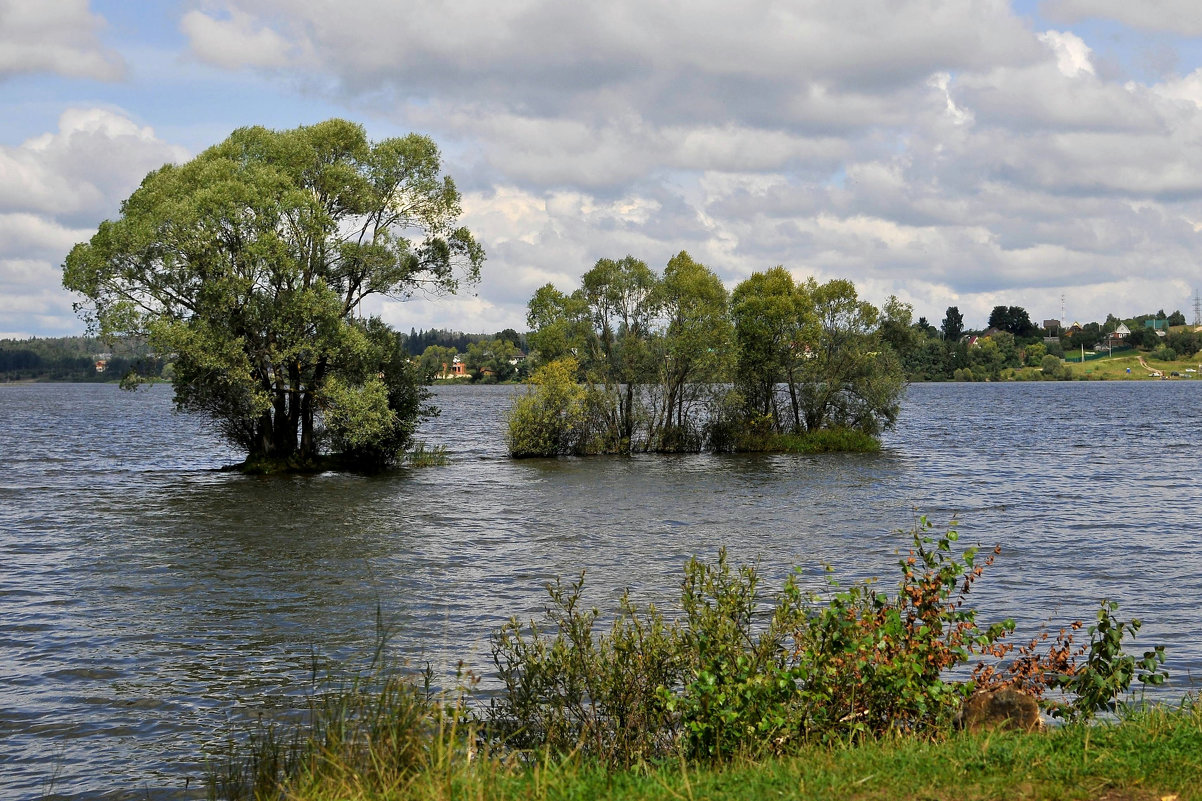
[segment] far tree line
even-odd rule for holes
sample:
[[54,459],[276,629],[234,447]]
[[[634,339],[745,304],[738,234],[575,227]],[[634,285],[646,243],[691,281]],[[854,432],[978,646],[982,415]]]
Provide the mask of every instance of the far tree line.
[[[1133,348],[1150,352],[1154,357],[1170,360],[1179,356],[1190,356],[1202,349],[1202,336],[1187,327],[1182,311],[1166,314],[1163,310],[1123,319],[1111,314],[1101,323],[1094,321],[1078,325],[1059,321],[1047,328],[1035,323],[1023,307],[998,305],[992,311],[985,329],[967,330],[959,307],[949,306],[938,328],[922,317],[910,324],[904,319],[909,307],[883,326],[882,336],[896,351],[909,381],[998,380],[1003,370],[1025,366],[1040,367],[1047,356],[1062,358],[1105,345],[1118,349]],[[1130,331],[1120,339],[1111,335],[1123,325]]]
[[[1023,307],[998,305],[992,311],[985,329],[966,329],[959,307],[949,305],[939,326],[931,325],[924,316],[913,321],[912,308],[893,299],[886,305],[890,312],[881,320],[881,336],[896,351],[907,381],[997,380],[1002,370],[1024,366],[1039,367],[1047,355],[1063,358],[1108,342],[1120,343],[1110,336],[1123,324],[1130,330],[1119,346],[1146,351],[1159,358],[1189,357],[1202,349],[1202,335],[1187,328],[1184,314],[1179,309],[1167,314],[1164,310],[1122,319],[1110,313],[1104,321],[1049,328],[1036,324]],[[156,354],[145,342],[132,338],[107,343],[96,337],[73,336],[0,340],[0,380],[98,382],[119,380],[132,371],[146,378],[170,378],[173,370],[171,354]],[[493,333],[468,333],[447,329],[414,329],[398,335],[400,353],[416,365],[425,384],[452,375],[456,361],[464,365],[459,380],[486,383],[523,381],[549,358],[529,344],[540,339],[537,332],[522,333],[510,328]],[[1162,337],[1148,321],[1161,322]]]

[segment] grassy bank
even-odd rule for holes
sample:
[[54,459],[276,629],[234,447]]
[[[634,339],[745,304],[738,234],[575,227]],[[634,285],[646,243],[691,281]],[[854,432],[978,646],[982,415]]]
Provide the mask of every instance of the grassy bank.
[[[1073,380],[1161,380],[1152,372],[1159,372],[1166,376],[1177,371],[1180,380],[1202,378],[1202,373],[1186,373],[1187,369],[1199,370],[1199,359],[1195,356],[1169,361],[1153,360],[1149,353],[1134,353],[1129,351],[1122,354],[1079,363],[1067,362],[1066,367],[1071,368]],[[1040,380],[1044,378],[1040,367],[1025,367],[1020,369],[1006,371],[1006,377],[1012,380]]]
[[578,756],[552,757],[543,754],[528,762],[469,753],[460,739],[431,740],[398,761],[407,767],[384,776],[342,765],[334,750],[289,782],[257,796],[312,801],[374,799],[401,801],[560,799],[849,799],[1105,799],[1109,801],[1154,801],[1167,798],[1202,799],[1202,713],[1189,703],[1176,707],[1129,712],[1116,722],[1069,725],[1037,733],[996,732],[981,734],[958,733],[938,742],[908,738],[892,738],[853,745],[833,744],[804,746],[790,755],[757,760],[741,758],[717,766],[667,762],[616,770]]

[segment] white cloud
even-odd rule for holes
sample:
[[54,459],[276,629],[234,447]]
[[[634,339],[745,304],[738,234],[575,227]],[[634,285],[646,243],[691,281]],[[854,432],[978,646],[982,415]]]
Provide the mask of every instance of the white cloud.
[[1154,87],[1153,90],[1160,96],[1170,100],[1186,102],[1202,110],[1202,69],[1198,69],[1187,75],[1172,78]]
[[1051,30],[1038,35],[1039,40],[1048,46],[1056,55],[1057,67],[1064,76],[1071,78],[1083,73],[1096,74],[1091,58],[1091,50],[1082,39],[1071,33]]
[[[443,144],[449,171],[464,191],[464,223],[479,235],[488,252],[482,284],[455,299],[378,305],[396,325],[486,330],[523,326],[525,300],[543,282],[570,289],[598,257],[632,254],[659,268],[681,248],[712,267],[732,286],[752,271],[782,263],[799,274],[851,278],[875,301],[895,292],[935,321],[949,304],[984,316],[998,302],[1028,304],[1033,316],[1059,313],[1041,304],[1075,288],[1081,318],[1181,305],[1165,295],[1192,281],[1200,243],[1192,223],[1202,216],[1202,70],[1148,83],[1115,79],[1107,45],[1066,23],[1038,32],[1004,0],[841,0],[666,3],[661,0],[596,3],[356,0],[333,14],[323,0],[190,0],[178,18],[189,52],[180,69],[259,70],[236,78],[239,90],[314,94],[375,126],[426,131]],[[121,112],[91,109],[64,116],[58,130],[0,150],[0,213],[35,226],[12,231],[23,252],[0,241],[0,291],[23,292],[32,305],[71,237],[109,215],[148,169],[185,155]],[[1061,19],[1127,14],[1128,24],[1188,31],[1190,5],[1114,3],[1053,2]],[[274,120],[236,118],[226,109],[206,106],[201,92],[194,113],[210,129]]]
[[97,34],[104,26],[104,19],[88,11],[88,0],[0,0],[0,79],[13,75],[48,72],[66,76],[107,80],[115,80],[124,76],[124,62],[119,55],[101,45]]
[[203,61],[227,69],[246,67],[269,68],[282,67],[288,64],[292,57],[290,45],[282,36],[269,27],[257,24],[251,15],[237,9],[232,9],[222,18],[197,10],[187,12],[181,19],[180,28],[189,41],[193,55]]
[[147,172],[167,162],[185,159],[187,152],[158,138],[150,127],[140,125],[118,111],[96,108],[73,108],[61,113],[57,130],[36,136],[15,147],[0,146],[0,292],[4,329],[44,334],[70,333],[81,327],[71,312],[72,299],[60,286],[62,261],[75,243],[89,239],[103,218],[116,216],[121,201],[135,189]]
[[327,3],[311,0],[230,0],[225,33],[237,42],[256,32],[273,32],[271,52],[278,53],[277,35],[302,54],[309,69],[333,77],[350,93],[392,92],[395,97],[475,102],[482,98],[532,117],[558,116],[572,110],[577,116],[603,119],[626,110],[660,122],[726,122],[732,116],[780,121],[818,119],[841,127],[858,120],[871,125],[882,112],[876,106],[900,87],[922,84],[932,73],[1027,63],[1040,57],[1038,44],[1002,0],[970,0],[958,3],[924,0],[878,3],[872,7],[835,0],[816,0],[800,8],[775,0],[733,4],[712,0],[689,4],[619,0],[603,4],[567,4],[546,0],[506,3],[465,0],[453,4],[424,0],[401,4],[386,0],[362,0],[349,13],[331,14]]
[[180,161],[187,156],[186,151],[158,139],[151,127],[139,125],[119,112],[98,108],[73,108],[61,113],[57,131],[44,133],[15,147],[0,146],[0,211],[26,211],[54,217],[91,221],[116,213],[119,202],[135,188],[146,173],[170,161]]

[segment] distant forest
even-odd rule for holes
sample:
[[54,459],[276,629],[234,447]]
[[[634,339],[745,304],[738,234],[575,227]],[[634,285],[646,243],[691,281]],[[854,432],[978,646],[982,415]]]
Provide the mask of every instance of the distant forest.
[[[132,371],[140,375],[156,378],[170,376],[170,359],[154,354],[144,342],[127,340],[107,344],[98,338],[82,336],[37,338],[25,340],[0,339],[0,382],[23,381],[97,382],[118,381]],[[470,344],[490,339],[504,339],[525,350],[525,335],[509,329],[492,334],[474,334],[442,329],[420,330],[412,329],[408,335],[402,335],[404,351],[411,357],[419,357],[428,346],[452,347],[459,352],[466,352]]]
[[27,340],[0,340],[0,381],[38,380],[45,381],[102,382],[119,380],[131,372],[158,378],[162,373],[166,361],[151,353],[143,342],[125,341],[109,344],[93,337],[75,336],[76,337],[35,338]]
[[442,329],[418,330],[411,328],[410,333],[404,337],[404,347],[407,354],[413,357],[421,356],[429,346],[449,347],[460,353],[466,353],[470,344],[490,339],[503,340],[514,344],[524,352],[526,351],[526,336],[511,328],[491,334],[470,334]]

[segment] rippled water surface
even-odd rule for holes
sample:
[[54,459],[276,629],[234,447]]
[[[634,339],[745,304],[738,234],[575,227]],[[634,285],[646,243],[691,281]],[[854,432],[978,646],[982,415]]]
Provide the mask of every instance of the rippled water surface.
[[587,570],[594,603],[605,607],[627,586],[641,599],[671,600],[683,560],[727,546],[736,560],[758,560],[773,577],[801,564],[816,578],[827,561],[846,577],[880,575],[886,580],[915,508],[942,523],[957,513],[964,541],[1001,542],[1006,553],[973,592],[987,619],[1014,615],[1025,629],[1091,615],[1104,594],[1147,621],[1140,640],[1167,643],[1174,682],[1163,697],[1178,697],[1202,671],[1200,484],[1198,480],[1202,382],[913,386],[899,424],[879,456],[691,456],[509,461],[504,454],[501,419],[514,387],[456,387],[437,391],[443,413],[421,435],[452,450],[453,464],[383,476],[247,477],[213,470],[238,458],[190,417],[172,414],[168,387],[125,393],[110,385],[0,385],[0,797],[174,798],[195,796],[204,760],[259,713],[288,705],[307,688],[315,661],[356,661],[369,651],[379,608],[400,654],[448,668],[460,658],[487,674],[488,633],[510,615],[538,613],[545,580]]

